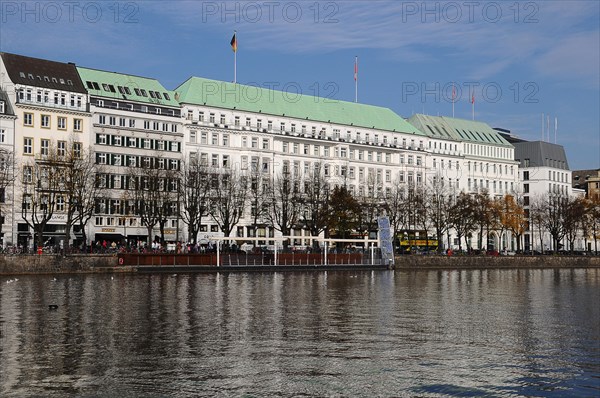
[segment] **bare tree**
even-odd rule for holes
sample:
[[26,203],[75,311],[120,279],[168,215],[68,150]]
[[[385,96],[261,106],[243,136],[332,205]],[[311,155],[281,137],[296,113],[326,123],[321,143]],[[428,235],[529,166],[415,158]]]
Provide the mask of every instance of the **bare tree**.
[[597,255],[598,253],[598,241],[600,238],[600,196],[593,196],[588,198],[587,205],[587,212],[589,219],[589,227],[591,234],[591,236],[594,241],[594,250]]
[[481,250],[487,250],[487,241],[485,247],[483,245],[483,240],[484,230],[486,230],[486,241],[488,238],[490,225],[493,223],[493,215],[490,210],[491,206],[491,200],[486,189],[485,189],[472,195],[473,215],[473,221],[479,232],[478,235],[478,248]]
[[[326,230],[328,226],[330,213],[329,204],[330,195],[328,179],[325,174],[325,166],[321,163],[317,163],[314,168],[304,179],[304,190],[301,196],[302,207],[300,219],[301,223],[304,224],[313,237],[317,237],[322,232]],[[318,250],[318,241],[313,240],[313,248]]]
[[[265,177],[255,168],[250,175],[250,182],[248,192],[248,196],[250,211],[251,224],[254,237],[257,237],[257,232],[259,227],[265,226],[264,220],[265,222],[269,208],[269,185]],[[256,246],[257,242],[255,239],[252,246]]]
[[196,158],[183,165],[181,172],[181,182],[179,186],[179,195],[181,203],[181,216],[183,221],[188,227],[188,241],[195,245],[197,242],[198,234],[202,224],[202,218],[208,216],[209,204],[209,187],[210,175],[209,168],[203,164]]
[[452,204],[452,198],[450,189],[439,174],[430,181],[427,197],[427,201],[429,204],[429,217],[431,224],[435,231],[438,244],[438,250],[440,253],[443,249],[443,237],[449,227],[450,208]]
[[544,197],[540,195],[536,195],[530,202],[529,209],[529,216],[530,228],[533,232],[533,230],[537,229],[538,236],[540,243],[540,252],[544,253],[545,249],[543,240],[543,236],[545,232],[545,228],[544,219],[546,215],[546,202]]
[[405,202],[406,186],[404,182],[402,182],[397,178],[391,189],[390,195],[386,197],[383,206],[386,214],[390,220],[390,225],[394,231],[395,241],[397,240],[398,234],[401,229],[405,228],[408,219],[404,207]]
[[164,243],[165,226],[168,218],[176,215],[177,193],[179,184],[178,175],[178,166],[158,156],[153,158],[145,158],[141,165],[129,166],[126,198],[134,203],[135,213],[140,219],[141,224],[146,227],[148,235],[148,245],[152,242],[153,228],[158,224],[161,236],[161,243]]
[[456,232],[459,244],[459,250],[462,250],[462,238],[464,237],[467,244],[467,249],[470,249],[467,238],[476,227],[475,214],[475,206],[473,198],[468,193],[461,192],[458,196],[455,202],[450,209],[449,216],[449,224]]
[[[15,179],[15,161],[13,153],[4,149],[0,149],[0,230],[1,232],[4,221],[5,210],[4,207],[6,203],[7,195],[7,188],[13,184]],[[14,206],[14,202],[12,205]]]
[[26,163],[23,169],[23,185],[21,214],[23,219],[34,231],[34,241],[39,248],[44,245],[43,237],[43,233],[47,225],[54,215],[58,201],[63,199],[65,184],[64,171],[66,165],[62,156],[58,155],[56,148],[49,148],[47,153],[38,157],[34,160]]
[[217,224],[226,237],[230,237],[231,232],[235,226],[239,221],[243,214],[247,199],[247,177],[234,170],[225,169],[214,171],[211,177],[211,207],[210,215]]
[[566,233],[565,226],[565,221],[568,199],[562,195],[554,193],[551,193],[545,197],[543,204],[543,210],[545,214],[541,221],[546,230],[549,232],[552,237],[553,243],[553,250],[558,251],[561,247],[561,242]]
[[65,232],[65,243],[69,245],[71,237],[71,230],[74,224],[79,225],[83,238],[83,243],[87,242],[85,227],[87,223],[94,213],[94,209],[95,199],[101,195],[105,189],[105,184],[98,184],[97,176],[105,171],[101,165],[96,165],[94,157],[90,150],[86,150],[81,147],[81,143],[70,140],[68,147],[63,149],[61,154],[64,159],[64,189],[66,221]]
[[579,232],[584,228],[586,211],[585,200],[582,198],[567,197],[565,204],[564,225],[563,227],[566,238],[569,244],[569,249],[571,253],[574,251],[574,243]]
[[361,185],[357,199],[360,205],[361,209],[357,225],[357,230],[362,234],[367,234],[377,228],[377,218],[383,211],[385,204],[382,192],[382,184],[373,173],[369,172],[365,181]]
[[[285,171],[274,178],[271,182],[269,199],[270,203],[270,208],[268,213],[266,214],[267,218],[276,230],[280,231],[283,236],[289,236],[292,228],[297,224],[298,216],[298,211],[300,207],[300,198],[299,185],[297,181],[292,181],[290,173]],[[289,242],[283,240],[284,250],[288,250]]]

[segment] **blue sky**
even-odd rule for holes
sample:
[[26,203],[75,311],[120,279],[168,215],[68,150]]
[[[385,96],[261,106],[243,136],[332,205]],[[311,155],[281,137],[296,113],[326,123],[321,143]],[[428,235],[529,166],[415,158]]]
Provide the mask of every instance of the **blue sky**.
[[455,117],[471,118],[470,90],[475,91],[475,118],[493,126],[507,128],[525,139],[536,140],[542,137],[542,113],[550,116],[550,141],[554,142],[555,118],[558,118],[557,142],[565,146],[571,169],[600,168],[600,1],[524,1],[520,2],[460,1],[455,2],[369,1],[168,1],[70,1],[26,2],[1,0],[0,5],[0,50],[78,64],[84,66],[157,78],[170,90],[192,76],[233,81],[233,54],[229,43],[234,30],[238,30],[237,81],[340,99],[354,101],[354,57],[359,56],[359,102],[389,107],[404,117],[420,112],[452,116],[451,94],[453,81],[460,95],[455,104]]

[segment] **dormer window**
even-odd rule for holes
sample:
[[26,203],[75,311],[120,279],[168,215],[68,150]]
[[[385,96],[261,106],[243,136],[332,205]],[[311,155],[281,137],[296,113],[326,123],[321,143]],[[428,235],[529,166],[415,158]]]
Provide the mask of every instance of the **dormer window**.
[[5,103],[4,101],[0,101],[0,114],[4,114],[5,112]]
[[19,74],[21,78],[26,78],[26,76],[24,72],[20,72]]

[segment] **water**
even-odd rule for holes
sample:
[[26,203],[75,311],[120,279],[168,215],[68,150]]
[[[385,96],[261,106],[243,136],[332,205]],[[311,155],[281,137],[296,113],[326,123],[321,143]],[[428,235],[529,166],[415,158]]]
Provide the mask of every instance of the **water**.
[[[189,396],[279,397],[294,396],[372,397],[377,396],[509,396],[600,397],[600,269],[586,270],[523,270],[314,273],[262,273],[118,276],[102,275],[70,276],[32,276],[10,283],[0,277],[0,393],[1,397],[118,396],[128,397]],[[49,310],[48,304],[58,304],[58,310]]]

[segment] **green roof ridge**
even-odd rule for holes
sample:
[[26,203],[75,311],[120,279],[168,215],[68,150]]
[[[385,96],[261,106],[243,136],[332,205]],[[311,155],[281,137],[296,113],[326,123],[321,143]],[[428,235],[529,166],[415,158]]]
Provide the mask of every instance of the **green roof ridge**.
[[[165,88],[157,79],[121,73],[83,67],[78,66],[77,69],[85,87],[90,95],[100,96],[117,100],[127,100],[156,105],[179,107],[179,104],[174,97],[174,92]],[[118,86],[129,88],[129,93],[124,94],[118,91]],[[112,85],[115,90],[114,92],[105,90],[103,84]],[[98,83],[98,88],[90,88],[87,83],[88,81]],[[151,91],[160,93],[160,97],[152,98],[149,92]],[[141,92],[136,92],[135,89],[144,90],[147,95],[145,97]],[[164,93],[169,94],[169,99],[165,98]]]
[[276,116],[283,116],[298,119],[324,122],[363,128],[373,128],[393,132],[400,132],[421,135],[425,135],[400,116],[388,108],[309,95],[275,90],[261,87],[215,80],[197,77],[191,77],[174,90],[178,93],[178,102],[209,106],[227,109],[233,109]]
[[484,122],[457,118],[445,116],[434,116],[422,114],[414,114],[407,120],[422,131],[427,135],[434,138],[441,138],[434,134],[430,134],[427,130],[427,126],[446,126],[449,133],[454,140],[473,142],[487,144],[499,145],[507,147],[513,146],[496,131]]

